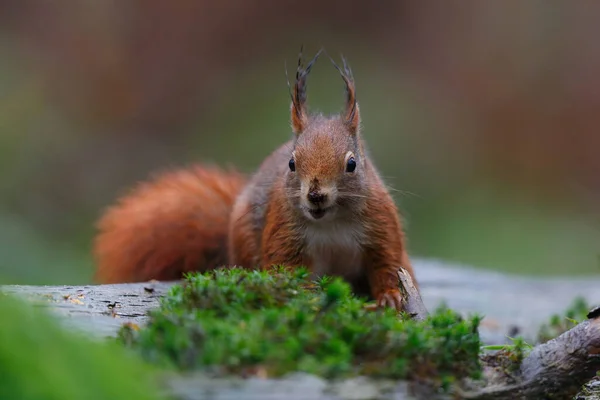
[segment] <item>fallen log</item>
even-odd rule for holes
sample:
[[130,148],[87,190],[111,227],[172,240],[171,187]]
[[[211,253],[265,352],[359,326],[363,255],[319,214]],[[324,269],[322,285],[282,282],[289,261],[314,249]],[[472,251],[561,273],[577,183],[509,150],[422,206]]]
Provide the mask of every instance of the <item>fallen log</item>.
[[534,399],[572,399],[581,389],[583,385],[593,379],[600,369],[600,309],[596,308],[588,314],[588,319],[561,335],[545,343],[535,346],[521,364],[519,370],[509,375],[501,368],[486,365],[485,372],[485,387],[465,392],[459,391],[459,398],[474,400]]
[[[531,399],[572,399],[582,385],[591,380],[600,368],[600,310],[594,310],[588,315],[588,319],[562,335],[544,344],[536,346],[524,360],[517,371],[509,374],[493,365],[484,365],[484,381],[471,383],[455,393],[457,398],[474,400]],[[597,281],[544,280],[527,281],[511,277],[501,279],[485,271],[463,270],[446,265],[442,268],[424,263],[419,268],[420,291],[430,307],[435,307],[441,297],[451,307],[463,312],[475,311],[501,320],[504,313],[520,311],[532,325],[531,330],[537,329],[533,321],[549,318],[553,314],[557,303],[563,303],[577,294],[585,294],[591,301],[597,301]],[[33,300],[36,305],[48,308],[59,315],[61,320],[92,335],[114,336],[118,328],[125,322],[144,324],[147,319],[146,312],[157,307],[159,300],[175,282],[146,282],[137,284],[74,286],[0,286],[0,292],[16,294]],[[361,377],[347,381],[353,396],[338,395],[340,399],[359,398],[353,382],[361,381],[357,386],[366,389],[365,398],[389,398],[390,388],[394,388],[396,399],[407,399],[415,397],[403,382],[386,382]],[[406,311],[418,320],[427,317],[427,308],[408,273],[402,270],[399,275],[400,285],[406,300]],[[256,391],[255,385],[277,385],[278,379],[254,379],[234,383],[223,379],[223,384],[235,386],[236,393],[244,393],[249,400]],[[296,384],[301,398],[306,394],[306,381],[290,377],[285,388],[280,393],[270,386],[265,388],[265,393],[286,395],[290,393],[290,386]],[[504,301],[482,302],[482,290],[513,294]],[[329,389],[347,382],[329,383],[315,376],[306,379],[319,380],[324,399],[330,399]],[[213,392],[216,382],[212,377],[205,385],[204,390]],[[205,398],[194,388],[194,395],[177,397],[183,399]],[[462,297],[469,299],[470,303],[455,300]],[[480,333],[491,328],[481,326]],[[530,303],[535,294],[535,307]],[[432,395],[424,398],[433,399],[437,398]],[[582,395],[579,399],[591,398]],[[452,296],[445,291],[451,290]]]
[[[413,263],[420,289],[420,296],[412,296],[416,303],[407,302],[408,313],[426,315],[425,306],[431,310],[443,303],[452,309],[464,314],[476,313],[485,316],[479,330],[483,342],[488,345],[509,343],[506,336],[523,335],[526,341],[534,341],[540,326],[548,321],[560,306],[570,304],[577,296],[582,296],[592,303],[600,303],[600,279],[587,277],[583,278],[531,278],[466,267],[446,262],[415,258]],[[62,321],[77,329],[94,336],[114,336],[122,323],[127,322],[142,325],[146,320],[146,311],[158,307],[158,300],[175,282],[142,282],[129,284],[62,286],[0,285],[0,292],[11,293],[33,300],[38,306],[46,307],[60,316]],[[424,306],[422,311],[412,309],[418,302]]]

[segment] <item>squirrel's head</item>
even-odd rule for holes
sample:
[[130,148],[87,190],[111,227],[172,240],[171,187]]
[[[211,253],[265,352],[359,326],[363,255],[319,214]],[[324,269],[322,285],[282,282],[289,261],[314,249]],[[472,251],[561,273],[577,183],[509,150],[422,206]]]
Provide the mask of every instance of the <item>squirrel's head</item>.
[[295,83],[290,89],[291,99],[291,123],[294,134],[293,146],[290,150],[290,156],[287,175],[288,196],[294,205],[311,221],[325,221],[333,219],[339,213],[355,213],[364,205],[366,196],[365,161],[363,147],[360,138],[360,117],[352,74],[347,62],[343,58],[343,70],[332,60],[332,64],[340,73],[345,85],[346,99],[343,112],[329,117],[318,114],[309,114],[306,105],[306,79],[312,67],[322,51],[318,52],[304,69],[300,53]]

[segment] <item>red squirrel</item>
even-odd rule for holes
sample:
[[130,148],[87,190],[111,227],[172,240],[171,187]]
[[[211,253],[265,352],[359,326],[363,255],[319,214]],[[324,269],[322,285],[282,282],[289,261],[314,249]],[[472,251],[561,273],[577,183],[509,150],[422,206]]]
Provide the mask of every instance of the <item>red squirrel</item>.
[[210,166],[193,166],[186,169],[165,172],[139,184],[102,215],[97,225],[99,231],[94,241],[94,254],[97,265],[95,281],[109,283],[181,279],[184,272],[208,270],[227,265],[248,268],[267,268],[274,265],[305,266],[316,276],[340,276],[350,283],[355,294],[375,300],[378,306],[404,309],[397,273],[402,266],[417,284],[405,245],[405,237],[397,207],[367,153],[361,130],[360,112],[352,72],[344,58],[342,68],[330,59],[345,83],[345,107],[340,114],[329,116],[308,112],[306,101],[307,78],[322,50],[304,67],[301,49],[294,84],[290,85],[292,138],[268,156],[254,175],[248,178],[233,170],[226,171]]

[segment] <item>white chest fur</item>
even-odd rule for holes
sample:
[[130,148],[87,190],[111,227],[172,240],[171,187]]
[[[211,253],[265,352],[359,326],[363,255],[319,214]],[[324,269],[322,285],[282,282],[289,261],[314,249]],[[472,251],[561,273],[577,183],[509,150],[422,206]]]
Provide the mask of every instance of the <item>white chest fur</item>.
[[321,224],[312,224],[307,227],[305,233],[305,252],[304,256],[311,262],[313,275],[316,277],[324,275],[339,276],[349,279],[355,276],[361,271],[362,265],[362,249],[361,244],[365,235],[360,225],[350,222],[338,222],[334,221]]

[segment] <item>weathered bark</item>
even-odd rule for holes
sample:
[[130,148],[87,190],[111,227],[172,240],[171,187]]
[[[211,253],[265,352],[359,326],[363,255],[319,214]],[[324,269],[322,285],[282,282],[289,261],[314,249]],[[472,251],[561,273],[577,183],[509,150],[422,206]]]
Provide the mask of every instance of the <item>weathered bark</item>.
[[54,314],[60,317],[59,321],[71,329],[75,329],[96,337],[115,336],[117,332],[124,322],[142,325],[147,322],[147,312],[158,307],[160,298],[165,295],[170,288],[175,282],[145,282],[141,283],[102,285],[68,286],[24,286],[18,285],[0,286],[0,292],[17,295],[30,301],[37,306],[46,308]]
[[425,306],[421,297],[420,292],[415,285],[410,275],[403,267],[398,273],[400,281],[400,289],[404,296],[406,302],[405,307],[405,311],[414,318],[412,319],[421,320],[425,319],[428,314],[427,308]]
[[509,378],[504,372],[494,368],[487,368],[486,372],[488,385],[481,389],[459,394],[461,398],[473,400],[536,399],[570,399],[581,390],[582,385],[591,380],[600,369],[600,316],[592,312],[587,316],[591,318],[552,340],[534,347],[530,353],[523,361],[519,369],[512,377],[517,381],[513,383],[508,382]]

